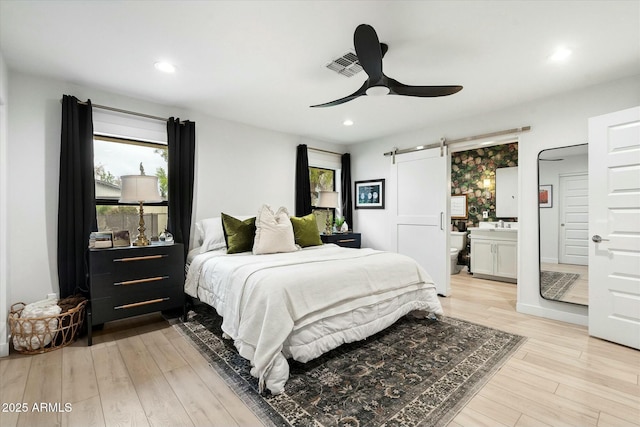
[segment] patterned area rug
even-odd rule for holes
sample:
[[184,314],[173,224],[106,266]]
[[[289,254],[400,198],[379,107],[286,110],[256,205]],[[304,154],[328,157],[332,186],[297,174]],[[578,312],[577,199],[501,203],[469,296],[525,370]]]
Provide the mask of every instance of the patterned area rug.
[[541,290],[542,296],[548,299],[559,300],[568,292],[575,283],[575,282],[580,276],[579,274],[548,271],[541,271]]
[[230,386],[265,424],[275,426],[445,426],[466,404],[526,339],[519,336],[452,318],[445,317],[439,320],[422,320],[406,316],[387,329],[363,341],[344,345],[306,364],[290,361],[291,373],[283,394],[275,396],[258,394],[256,379],[250,376],[250,364],[238,354],[230,341],[221,338],[221,319],[212,308],[199,304],[189,314],[189,321],[175,323],[175,327],[188,337]]

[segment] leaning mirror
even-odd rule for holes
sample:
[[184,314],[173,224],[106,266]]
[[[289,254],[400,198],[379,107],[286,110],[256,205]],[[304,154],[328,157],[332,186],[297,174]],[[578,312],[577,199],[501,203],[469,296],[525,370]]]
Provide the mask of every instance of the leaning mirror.
[[539,251],[540,273],[540,295],[546,299],[584,305],[588,305],[588,144],[574,146],[550,149],[541,151],[538,156],[539,216]]

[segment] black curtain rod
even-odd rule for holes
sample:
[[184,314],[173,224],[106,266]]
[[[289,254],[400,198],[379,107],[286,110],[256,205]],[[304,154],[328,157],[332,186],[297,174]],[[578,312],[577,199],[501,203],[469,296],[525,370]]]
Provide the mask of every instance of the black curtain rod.
[[341,156],[345,153],[339,153],[327,150],[311,147],[306,147],[310,150],[332,154]]
[[[92,107],[95,108],[107,110],[126,114],[133,115],[150,119],[161,121],[168,122],[169,118],[165,118],[137,112],[101,105],[91,103]],[[87,102],[78,100],[78,104],[87,105]]]

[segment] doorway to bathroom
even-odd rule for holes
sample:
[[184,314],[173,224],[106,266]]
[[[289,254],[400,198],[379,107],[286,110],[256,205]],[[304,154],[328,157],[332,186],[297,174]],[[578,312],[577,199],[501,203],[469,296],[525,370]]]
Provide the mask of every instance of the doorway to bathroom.
[[[485,264],[500,263],[496,243],[477,245],[476,251],[488,251],[492,253],[476,252],[477,257],[474,263],[470,235],[472,230],[488,227],[507,227],[511,229],[517,229],[518,216],[517,205],[518,175],[518,139],[512,136],[501,140],[483,141],[455,144],[451,146],[450,162],[451,174],[450,178],[451,212],[448,223],[450,224],[450,252],[451,274],[473,274],[473,265],[481,260]],[[461,215],[456,205],[462,197],[466,204],[466,211]],[[504,179],[499,176],[508,176],[510,187],[507,191],[504,186]],[[502,199],[498,196],[498,191],[509,192],[509,196]],[[514,203],[510,209],[504,209],[505,199]],[[502,280],[499,276],[499,267],[495,279]],[[503,204],[502,209],[497,208],[499,203]],[[486,274],[486,265],[482,270]],[[502,185],[498,180],[502,178]]]

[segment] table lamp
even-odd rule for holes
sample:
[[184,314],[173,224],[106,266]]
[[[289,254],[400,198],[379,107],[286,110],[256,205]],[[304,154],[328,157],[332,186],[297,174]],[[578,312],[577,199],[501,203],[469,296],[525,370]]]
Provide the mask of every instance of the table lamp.
[[126,175],[121,177],[121,196],[119,200],[120,203],[139,203],[139,215],[140,215],[137,239],[133,243],[134,246],[148,246],[150,242],[145,234],[145,225],[143,217],[143,203],[155,203],[163,201],[158,188],[158,177],[154,176],[138,175]]
[[338,193],[334,191],[320,191],[318,201],[316,207],[321,208],[326,208],[327,210],[326,225],[324,233],[326,235],[332,235],[332,225],[330,215],[330,208],[338,208]]

